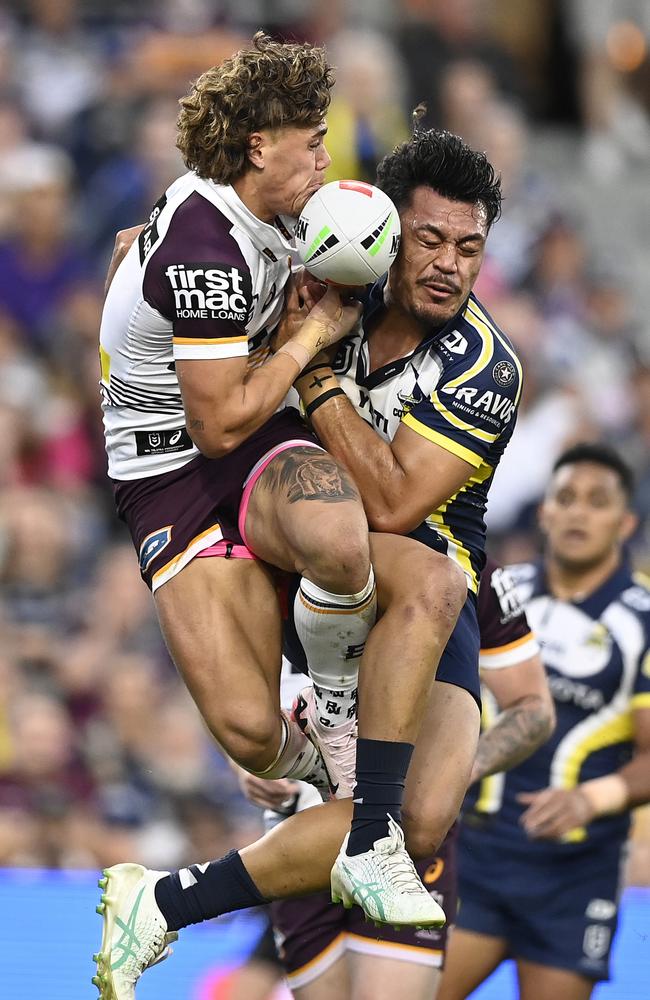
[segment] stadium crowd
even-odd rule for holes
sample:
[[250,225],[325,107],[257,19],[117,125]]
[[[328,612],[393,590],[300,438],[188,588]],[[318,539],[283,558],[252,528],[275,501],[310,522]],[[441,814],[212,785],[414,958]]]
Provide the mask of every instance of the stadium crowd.
[[[505,213],[491,235],[477,293],[515,342],[526,366],[526,387],[517,429],[490,493],[490,550],[504,562],[527,558],[538,549],[534,511],[556,455],[575,439],[604,439],[618,446],[635,470],[641,527],[633,543],[637,568],[650,568],[650,332],[638,275],[649,254],[632,199],[650,148],[649,26],[642,2],[609,3],[619,25],[585,15],[586,0],[564,3],[401,0],[338,2],[168,0],[160,5],[137,3],[16,1],[0,4],[0,624],[0,865],[101,867],[131,856],[154,868],[177,867],[198,856],[213,857],[258,835],[258,813],[241,798],[236,779],[209,739],[167,655],[126,534],[115,518],[106,472],[99,405],[97,341],[105,272],[116,230],[145,220],[158,196],[183,167],[174,140],[177,101],[191,78],[240,46],[260,26],[284,36],[327,43],[339,80],[330,114],[331,175],[373,179],[377,160],[409,132],[411,107],[424,99],[430,123],[449,128],[488,153],[504,178]],[[630,879],[650,884],[650,837],[638,837]],[[547,138],[566,154],[554,166],[543,152]],[[616,197],[604,205],[604,184]]]

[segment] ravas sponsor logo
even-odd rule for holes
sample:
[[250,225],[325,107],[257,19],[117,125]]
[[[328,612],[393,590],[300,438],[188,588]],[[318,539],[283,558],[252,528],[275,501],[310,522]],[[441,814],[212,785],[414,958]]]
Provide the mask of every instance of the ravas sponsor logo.
[[516,403],[505,395],[493,390],[482,390],[478,388],[469,386],[452,387],[446,386],[440,390],[454,399],[454,409],[474,413],[481,412],[489,418],[496,418],[505,425],[510,421],[516,408]]
[[225,263],[191,264],[180,263],[169,266],[165,272],[173,291],[175,319],[217,319],[245,323],[249,310],[249,304],[251,297],[251,283],[249,274],[230,264]]

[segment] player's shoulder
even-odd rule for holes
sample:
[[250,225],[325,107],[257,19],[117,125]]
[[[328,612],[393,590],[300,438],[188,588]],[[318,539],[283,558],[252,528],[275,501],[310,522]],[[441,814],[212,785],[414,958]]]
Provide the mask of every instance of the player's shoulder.
[[542,572],[540,564],[532,561],[528,562],[512,563],[504,566],[503,571],[518,593],[519,599],[524,605],[536,594],[540,592],[542,585]]
[[225,214],[215,200],[208,197],[205,189],[191,179],[178,190],[175,197],[171,200],[169,218],[164,240],[165,255],[183,253],[188,260],[202,261],[221,260],[247,268],[240,244],[235,234],[232,220]]
[[522,378],[522,366],[515,348],[508,337],[477,298],[471,294],[460,319],[459,333],[467,338],[470,347],[468,360],[480,370],[475,373],[482,375],[487,387],[495,387],[502,390],[511,388],[518,391]]
[[619,596],[620,602],[626,607],[639,615],[644,621],[647,627],[650,629],[650,577],[640,572],[632,572],[626,586],[622,590]]
[[435,348],[444,363],[439,392],[442,402],[461,419],[480,420],[500,430],[510,423],[519,401],[523,377],[521,364],[514,347],[472,294],[463,310],[436,341]]

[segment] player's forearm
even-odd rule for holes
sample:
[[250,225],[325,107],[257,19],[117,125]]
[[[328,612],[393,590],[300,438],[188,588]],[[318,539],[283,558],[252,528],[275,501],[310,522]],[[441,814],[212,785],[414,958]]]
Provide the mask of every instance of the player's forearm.
[[493,726],[482,734],[480,738],[470,780],[471,783],[489,775],[510,769],[529,757],[534,751],[546,741],[553,729],[553,718],[548,706],[541,697],[533,694],[522,699],[502,712]]
[[220,457],[231,452],[266,423],[282,404],[298,375],[322,349],[325,338],[317,324],[306,322],[301,331],[259,367],[248,371],[217,398],[212,395],[203,400],[194,397],[192,404],[187,406],[187,428],[197,447],[208,457]]
[[[328,452],[344,463],[352,474],[362,499],[370,527],[377,531],[397,529],[384,526],[390,522],[393,526],[400,509],[406,475],[395,458],[389,443],[383,440],[357,413],[343,392],[333,395],[321,403],[322,399],[339,384],[332,375],[332,382],[328,381],[326,372],[319,370],[307,375],[298,383],[306,410],[319,439]],[[308,385],[316,378],[323,382],[323,388],[318,393],[308,392]],[[317,408],[311,412],[310,407],[316,402]]]

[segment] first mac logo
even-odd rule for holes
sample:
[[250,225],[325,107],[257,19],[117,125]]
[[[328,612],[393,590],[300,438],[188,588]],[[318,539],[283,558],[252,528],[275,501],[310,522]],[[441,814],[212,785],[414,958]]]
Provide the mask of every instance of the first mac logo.
[[174,314],[176,319],[187,319],[226,320],[245,323],[249,307],[251,286],[250,275],[229,264],[223,263],[195,264],[184,263],[171,265],[166,269],[165,274],[169,281],[174,295]]

